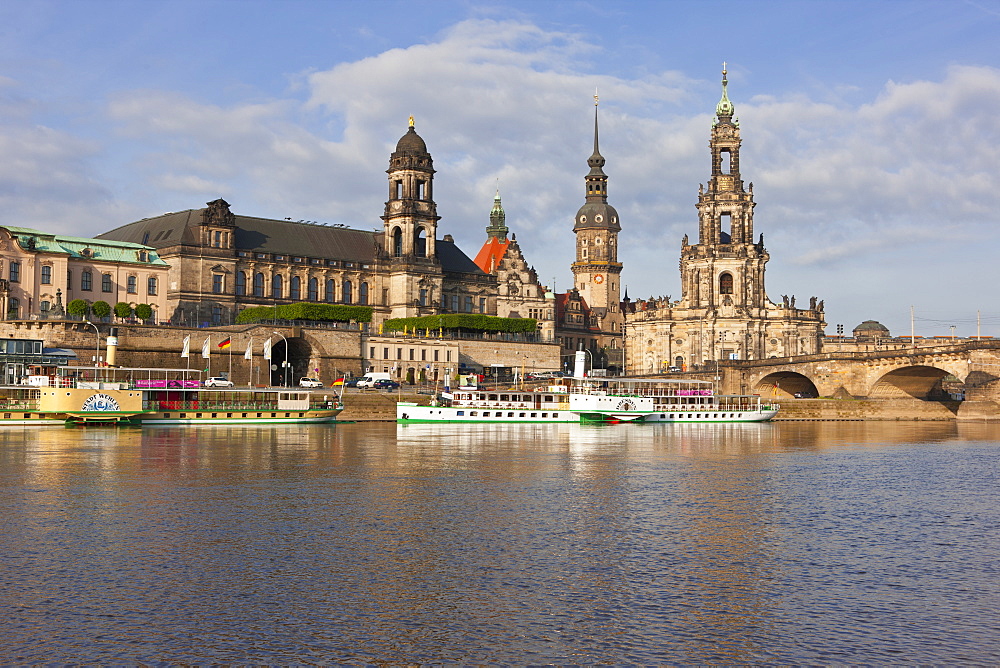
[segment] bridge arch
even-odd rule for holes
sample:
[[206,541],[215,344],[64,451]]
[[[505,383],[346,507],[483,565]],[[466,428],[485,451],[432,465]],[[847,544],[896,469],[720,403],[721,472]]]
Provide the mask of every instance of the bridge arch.
[[778,371],[767,375],[761,378],[754,387],[754,393],[761,395],[762,397],[779,399],[795,397],[797,395],[801,397],[818,397],[818,392],[816,386],[806,375],[791,371]]
[[938,401],[950,398],[942,387],[942,379],[948,376],[950,372],[936,367],[923,365],[917,365],[895,369],[886,373],[877,379],[869,391],[868,396],[873,399],[906,398],[913,398]]

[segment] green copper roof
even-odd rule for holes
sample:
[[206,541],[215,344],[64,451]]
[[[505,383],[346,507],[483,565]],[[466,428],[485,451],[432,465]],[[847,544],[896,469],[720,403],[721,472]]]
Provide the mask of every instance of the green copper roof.
[[[33,229],[9,226],[4,226],[17,240],[20,246],[26,250],[45,253],[65,254],[75,258],[90,258],[105,261],[158,266],[169,266],[158,255],[154,248],[136,243],[56,235]],[[140,251],[145,253],[145,259],[140,259]]]

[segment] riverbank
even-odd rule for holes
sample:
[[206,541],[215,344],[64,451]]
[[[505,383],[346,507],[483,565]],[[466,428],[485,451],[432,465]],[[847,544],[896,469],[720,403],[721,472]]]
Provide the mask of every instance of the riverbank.
[[[774,421],[952,421],[957,420],[1000,421],[1000,405],[991,401],[960,401],[937,402],[911,399],[857,400],[823,399],[788,399],[780,402],[781,408]],[[345,422],[395,421],[395,406],[397,401],[410,401],[425,405],[431,401],[431,395],[409,392],[350,392],[344,395],[345,408],[338,419]]]

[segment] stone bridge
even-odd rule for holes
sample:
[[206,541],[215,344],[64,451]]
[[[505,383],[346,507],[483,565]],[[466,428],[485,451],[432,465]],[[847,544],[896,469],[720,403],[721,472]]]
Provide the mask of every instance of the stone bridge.
[[1000,400],[1000,341],[970,341],[938,346],[879,351],[822,353],[813,355],[720,363],[721,389],[728,393],[753,393],[781,399],[793,396],[884,399],[911,398],[929,400],[946,400],[948,396],[945,386],[953,375],[957,380],[954,384],[964,391],[966,400]]

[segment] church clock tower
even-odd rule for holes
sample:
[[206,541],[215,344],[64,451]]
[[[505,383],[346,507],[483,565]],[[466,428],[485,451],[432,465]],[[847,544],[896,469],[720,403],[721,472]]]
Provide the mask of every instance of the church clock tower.
[[706,188],[700,186],[697,207],[699,214],[699,238],[697,244],[689,246],[686,235],[682,245],[681,264],[682,293],[686,306],[706,310],[706,316],[756,317],[765,306],[764,273],[769,256],[763,245],[763,237],[755,244],[753,240],[753,187],[745,188],[740,171],[740,129],[734,106],[728,98],[727,70],[723,67],[722,97],[717,106],[709,144],[711,155],[711,174]]
[[599,141],[597,107],[598,98],[595,94],[594,150],[588,161],[590,170],[585,179],[586,187],[585,203],[577,212],[573,229],[576,236],[576,259],[571,268],[574,275],[574,286],[592,309],[605,309],[617,313],[620,300],[620,277],[622,266],[617,257],[619,224],[618,213],[607,201],[607,176],[603,170],[606,160],[599,152]]

